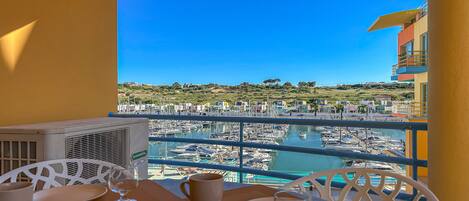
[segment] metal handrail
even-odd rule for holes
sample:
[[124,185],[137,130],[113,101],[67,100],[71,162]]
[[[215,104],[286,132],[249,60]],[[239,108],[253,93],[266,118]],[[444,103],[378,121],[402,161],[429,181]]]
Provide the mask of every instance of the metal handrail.
[[425,51],[413,51],[412,54],[407,54],[409,53],[399,55],[398,58],[398,64],[395,64],[399,67],[404,67],[423,66],[427,66],[428,62],[428,53]]
[[401,103],[400,105],[396,104],[394,104],[400,106],[397,111],[399,114],[403,114],[404,115],[408,118],[427,118],[428,114],[428,104],[427,102],[411,101],[413,102]]
[[307,125],[308,126],[323,126],[346,127],[375,128],[389,129],[408,130],[414,129],[421,130],[427,130],[427,123],[411,122],[391,122],[369,121],[340,120],[309,119],[301,118],[287,118],[265,117],[255,117],[233,116],[215,116],[193,115],[173,115],[151,114],[129,114],[109,113],[110,118],[111,117],[144,118],[162,120],[174,120],[197,121],[227,122],[236,123],[250,123],[273,124]]
[[[224,145],[240,147],[239,156],[239,167],[201,163],[167,160],[149,159],[149,163],[197,167],[204,168],[225,170],[238,172],[240,175],[240,182],[242,182],[242,173],[249,173],[286,179],[295,179],[299,177],[295,175],[271,171],[266,171],[243,167],[243,147],[277,150],[331,156],[346,157],[346,158],[378,161],[412,166],[413,177],[414,181],[418,179],[418,167],[427,167],[427,160],[418,160],[417,155],[417,130],[427,130],[427,123],[417,122],[389,122],[367,121],[320,120],[316,119],[284,118],[244,117],[222,116],[205,116],[183,115],[134,114],[127,114],[109,113],[109,117],[134,118],[144,118],[162,120],[210,121],[217,122],[234,122],[240,124],[240,132],[239,141],[208,140],[204,139],[179,138],[165,137],[149,137],[149,141],[156,141],[177,142]],[[398,157],[359,153],[355,153],[347,151],[328,149],[310,148],[268,144],[264,144],[244,142],[243,128],[245,123],[282,124],[320,126],[353,127],[393,129],[412,130],[412,158]]]
[[412,102],[411,109],[411,113],[412,117],[422,118],[426,118],[428,115],[428,103],[426,102],[420,102],[414,101],[416,102]]
[[[384,155],[377,155],[360,153],[340,150],[333,149],[311,148],[293,146],[266,144],[234,141],[216,140],[197,139],[189,138],[160,137],[149,137],[149,141],[172,142],[190,143],[201,144],[205,144],[218,145],[229,146],[244,147],[262,149],[267,149],[281,151],[286,151],[300,153],[323,155],[357,159],[375,161],[383,162],[400,164],[405,165],[413,165],[414,161],[412,159],[400,157],[396,157]],[[417,160],[417,165],[423,167],[427,167],[427,160]]]

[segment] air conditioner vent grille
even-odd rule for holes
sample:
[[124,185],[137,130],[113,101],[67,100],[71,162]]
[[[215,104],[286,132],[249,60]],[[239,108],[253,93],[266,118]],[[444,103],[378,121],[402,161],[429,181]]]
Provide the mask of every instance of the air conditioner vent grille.
[[71,136],[66,138],[65,143],[65,154],[66,158],[78,158],[93,159],[105,161],[119,165],[125,167],[126,161],[125,154],[127,142],[126,136],[129,130],[125,129],[117,129],[119,130],[114,130],[98,132],[94,133],[89,133],[81,135],[77,135]]
[[9,171],[20,167],[26,165],[37,162],[38,160],[36,152],[37,152],[36,147],[37,142],[32,141],[14,140],[0,140],[0,175]]

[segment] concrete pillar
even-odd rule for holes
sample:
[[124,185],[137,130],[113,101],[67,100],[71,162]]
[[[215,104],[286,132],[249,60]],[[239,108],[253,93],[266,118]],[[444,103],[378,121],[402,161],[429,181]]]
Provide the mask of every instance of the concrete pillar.
[[442,201],[469,200],[469,194],[469,71],[469,0],[429,0],[429,38],[430,42],[429,49],[430,58],[429,73],[429,186]]

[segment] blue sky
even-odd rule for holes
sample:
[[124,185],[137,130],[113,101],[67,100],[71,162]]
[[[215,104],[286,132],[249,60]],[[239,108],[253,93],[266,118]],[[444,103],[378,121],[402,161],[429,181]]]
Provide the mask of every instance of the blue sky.
[[317,81],[319,85],[329,85],[381,81],[390,82],[391,67],[397,60],[397,35],[399,28],[391,28],[369,33],[367,29],[378,16],[396,11],[415,8],[422,4],[423,0],[253,0],[118,0],[118,82],[132,81],[151,84],[170,84],[174,82],[199,84],[206,83],[235,84],[243,82],[259,83],[266,79],[275,78],[294,83],[301,81]]

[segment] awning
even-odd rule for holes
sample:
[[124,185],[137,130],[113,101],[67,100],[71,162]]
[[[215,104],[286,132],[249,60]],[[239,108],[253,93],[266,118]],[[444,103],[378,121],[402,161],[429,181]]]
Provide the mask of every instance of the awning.
[[389,27],[402,25],[408,22],[418,14],[422,10],[418,9],[413,9],[415,10],[409,10],[397,12],[381,16],[376,20],[368,30],[369,31],[374,31],[380,29],[387,28]]

